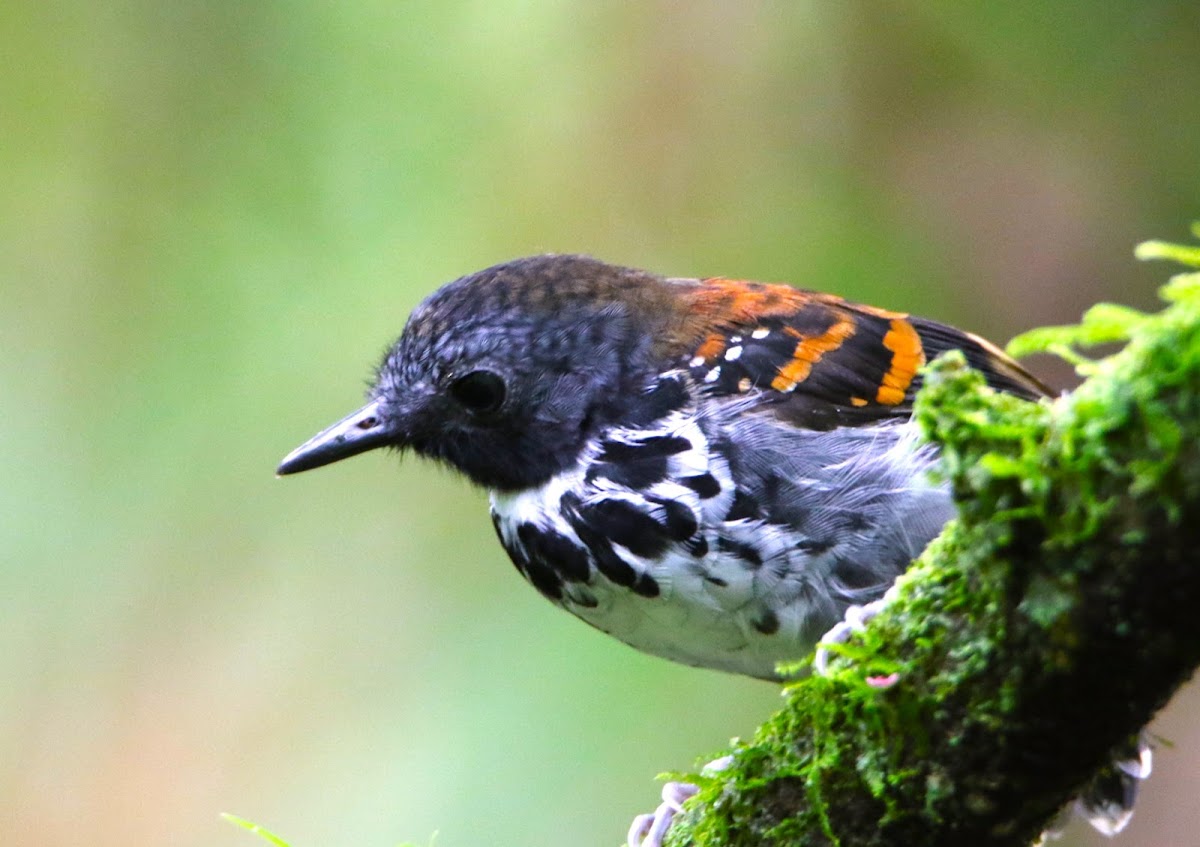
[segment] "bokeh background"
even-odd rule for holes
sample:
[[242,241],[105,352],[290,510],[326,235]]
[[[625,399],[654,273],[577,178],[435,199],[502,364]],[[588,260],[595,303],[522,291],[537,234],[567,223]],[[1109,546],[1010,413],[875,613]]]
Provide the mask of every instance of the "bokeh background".
[[[579,251],[676,275],[734,275],[792,282],[958,323],[1001,340],[1032,325],[1070,321],[1099,298],[1149,307],[1168,269],[1135,265],[1131,247],[1147,237],[1181,237],[1200,210],[1200,3],[1149,0],[962,2],[319,2],[9,0],[0,6],[0,398],[0,845],[250,845],[259,842],[216,817],[231,810],[283,833],[297,846],[422,844],[461,845],[616,845],[630,816],[655,804],[657,771],[687,766],[751,730],[779,701],[774,687],[647,659],[553,609],[518,578],[492,536],[483,496],[446,471],[377,454],[282,482],[271,473],[282,453],[359,403],[364,380],[416,301],[443,281],[507,258],[540,251]],[[1200,696],[1186,688],[1155,725],[1168,740],[1123,846],[1194,843],[1199,826]],[[1106,844],[1077,825],[1064,844]],[[1070,376],[1047,362],[1034,365],[1062,385]]]

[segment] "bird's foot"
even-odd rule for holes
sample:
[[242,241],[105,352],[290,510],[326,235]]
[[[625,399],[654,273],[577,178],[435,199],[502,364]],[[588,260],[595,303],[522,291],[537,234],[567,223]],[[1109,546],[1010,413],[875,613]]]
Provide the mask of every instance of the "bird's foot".
[[1111,837],[1121,832],[1131,820],[1141,782],[1149,778],[1153,768],[1153,752],[1144,731],[1115,758],[1111,765],[1097,774],[1073,804],[1075,812],[1101,834]]
[[1150,777],[1153,767],[1153,753],[1148,739],[1143,731],[1128,749],[1119,751],[1120,755],[1094,777],[1081,794],[1059,812],[1041,835],[1033,847],[1044,847],[1049,842],[1061,839],[1066,826],[1074,816],[1082,817],[1098,832],[1108,837],[1118,835],[1130,822],[1140,783]]
[[[862,631],[870,620],[877,616],[891,599],[894,592],[890,589],[881,599],[862,605],[852,605],[846,609],[843,620],[834,625],[819,641],[815,651],[813,666],[816,673],[822,676],[827,676],[832,655],[837,652],[834,646],[844,644],[854,634]],[[885,688],[895,684],[899,676],[895,674],[889,674],[885,676],[869,677],[867,683],[875,687]]]
[[[699,787],[693,784],[673,781],[665,784],[661,793],[662,801],[653,813],[643,814],[635,817],[629,829],[627,839],[628,847],[661,847],[662,842],[676,815],[683,810],[683,803],[699,791]],[[734,759],[731,754],[708,763],[700,770],[703,776],[713,775],[728,768]]]

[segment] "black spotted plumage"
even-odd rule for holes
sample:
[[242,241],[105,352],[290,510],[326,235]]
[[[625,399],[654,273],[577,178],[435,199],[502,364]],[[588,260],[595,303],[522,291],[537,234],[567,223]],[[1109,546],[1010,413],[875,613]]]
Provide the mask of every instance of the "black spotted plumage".
[[606,498],[587,504],[579,504],[576,508],[577,521],[572,524],[577,527],[582,525],[627,549],[636,556],[653,557],[663,554],[673,539],[665,523],[661,522],[642,507],[622,499]]
[[723,552],[729,554],[737,560],[745,567],[751,569],[757,569],[763,565],[763,558],[756,547],[752,544],[738,540],[727,535],[718,535],[717,540],[717,548]]
[[517,530],[517,537],[528,559],[545,562],[561,579],[572,582],[582,582],[588,579],[590,571],[587,553],[577,542],[557,532],[539,528],[532,524],[526,523],[520,525]]
[[667,472],[668,458],[689,448],[690,442],[677,436],[655,434],[645,438],[628,441],[606,440],[601,442],[599,454],[587,471],[589,481],[605,479],[616,485],[637,490],[648,488],[664,479]]
[[778,616],[772,611],[768,609],[763,612],[753,623],[754,628],[763,635],[772,635],[778,631],[780,624]]
[[708,499],[720,493],[721,489],[719,482],[711,473],[706,472],[681,478],[680,482],[693,491],[702,499]]
[[[647,516],[636,516],[631,510],[616,508],[609,503],[605,507],[587,506],[575,495],[564,495],[560,503],[563,516],[591,557],[598,571],[615,585],[628,588],[638,595],[652,597],[658,594],[657,582],[648,574],[640,573],[614,549],[614,544],[621,543],[619,539],[632,540],[642,549],[662,549],[666,543],[661,527]],[[645,539],[638,539],[630,534],[635,527],[650,528],[650,535]],[[618,535],[614,538],[603,531],[607,528],[619,528]],[[621,524],[624,519],[632,523]]]
[[663,480],[667,473],[667,462],[664,456],[649,456],[626,462],[597,462],[588,469],[588,481],[605,480],[617,486],[634,489],[642,489],[647,488]]

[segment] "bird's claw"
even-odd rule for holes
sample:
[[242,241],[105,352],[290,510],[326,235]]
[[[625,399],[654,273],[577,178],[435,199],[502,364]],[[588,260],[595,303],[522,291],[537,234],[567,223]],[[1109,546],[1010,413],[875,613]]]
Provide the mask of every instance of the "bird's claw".
[[[699,792],[699,787],[690,783],[672,781],[664,784],[661,794],[662,801],[653,813],[642,814],[635,817],[628,831],[627,840],[628,847],[661,847],[662,842],[676,815],[683,810],[683,803]],[[712,775],[728,768],[733,760],[733,755],[728,755],[708,763],[701,770],[702,775]]]
[[[862,605],[852,605],[846,609],[843,619],[836,624],[821,638],[816,648],[813,663],[814,670],[818,675],[827,676],[832,655],[835,651],[830,649],[830,645],[844,644],[854,634],[862,631],[870,620],[877,616],[892,598],[894,587],[878,600]],[[878,687],[888,687],[896,681],[891,674],[887,677],[872,678],[872,684]]]

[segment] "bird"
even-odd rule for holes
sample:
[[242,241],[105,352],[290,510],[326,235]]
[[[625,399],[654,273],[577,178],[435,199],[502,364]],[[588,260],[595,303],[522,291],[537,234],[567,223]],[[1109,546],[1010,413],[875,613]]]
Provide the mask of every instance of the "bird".
[[[958,349],[993,389],[1032,401],[1053,396],[1049,388],[989,340],[936,321],[783,284],[722,277],[670,277],[573,254],[545,254],[507,261],[444,284],[416,307],[375,372],[365,405],[297,447],[278,465],[277,474],[289,476],[379,448],[408,451],[448,466],[489,492],[491,517],[498,539],[520,575],[554,605],[641,651],[685,664],[778,682],[780,663],[803,658],[847,613],[879,600],[956,512],[947,484],[932,477],[938,450],[921,439],[912,411],[926,363],[945,351]],[[1101,831],[1115,832],[1127,823],[1138,781],[1149,772],[1149,749],[1140,744],[1078,801],[1085,816]],[[656,827],[668,826],[671,809],[660,808]]]

